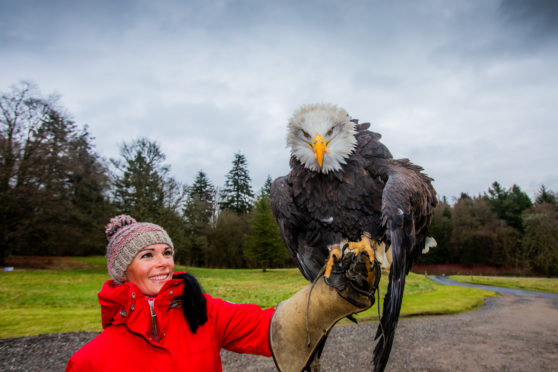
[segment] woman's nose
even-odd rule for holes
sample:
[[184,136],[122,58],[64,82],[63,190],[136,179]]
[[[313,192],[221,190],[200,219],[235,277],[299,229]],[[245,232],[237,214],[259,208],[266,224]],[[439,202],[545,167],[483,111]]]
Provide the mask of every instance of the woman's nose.
[[168,260],[167,260],[163,254],[160,254],[156,256],[157,258],[157,265],[160,266],[164,266],[166,265]]

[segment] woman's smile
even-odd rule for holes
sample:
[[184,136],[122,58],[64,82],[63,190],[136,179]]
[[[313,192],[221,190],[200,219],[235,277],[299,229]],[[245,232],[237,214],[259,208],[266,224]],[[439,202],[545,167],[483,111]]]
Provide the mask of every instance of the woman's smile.
[[169,276],[168,272],[167,274],[162,274],[154,276],[150,276],[149,279],[152,280],[156,281],[167,280]]

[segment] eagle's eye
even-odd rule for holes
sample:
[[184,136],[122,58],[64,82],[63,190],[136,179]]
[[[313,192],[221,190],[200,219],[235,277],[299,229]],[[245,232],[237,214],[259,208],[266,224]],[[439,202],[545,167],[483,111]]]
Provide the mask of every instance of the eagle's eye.
[[301,130],[303,135],[308,139],[312,138],[310,136],[306,131],[302,130]]
[[330,128],[326,134],[326,136],[330,136],[334,133],[333,132],[334,127]]

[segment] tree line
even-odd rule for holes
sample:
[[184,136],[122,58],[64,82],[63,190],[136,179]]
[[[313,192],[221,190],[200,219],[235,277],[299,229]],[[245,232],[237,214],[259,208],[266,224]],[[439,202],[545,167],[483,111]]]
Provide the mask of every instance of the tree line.
[[103,255],[107,243],[102,229],[113,215],[129,214],[139,221],[149,221],[163,226],[172,238],[176,249],[176,260],[182,264],[217,267],[269,267],[284,266],[289,259],[271,212],[269,197],[271,176],[256,196],[252,190],[246,157],[238,151],[235,155],[224,186],[219,190],[200,169],[192,185],[181,184],[170,175],[170,166],[165,163],[165,155],[158,143],[147,138],[138,138],[120,146],[120,158],[106,161],[94,151],[93,141],[86,126],[80,129],[59,104],[56,96],[43,97],[32,83],[22,82],[0,96],[0,266],[9,255]]
[[[128,214],[139,220],[157,223],[167,230],[175,245],[175,257],[178,263],[197,266],[238,268],[245,267],[278,267],[293,264],[281,239],[278,227],[272,215],[269,198],[271,175],[257,194],[253,191],[246,157],[240,152],[235,153],[223,187],[215,186],[200,169],[191,185],[182,184],[172,177],[163,151],[158,143],[147,138],[137,138],[121,145],[119,158],[106,160],[96,153],[87,126],[79,127],[58,103],[57,96],[43,97],[32,83],[22,82],[0,96],[0,266],[11,255],[103,255],[107,241],[102,228],[113,215]],[[464,194],[452,205],[443,197],[434,213],[431,232],[439,245],[421,259],[421,263],[455,263],[468,265],[483,264],[518,268],[548,275],[558,275],[558,220],[556,194],[542,186],[534,203],[516,184],[507,190],[495,181],[486,194],[473,197]]]
[[515,271],[548,275],[558,275],[558,211],[557,194],[542,185],[533,202],[516,184],[508,189],[501,186],[498,182],[494,182],[484,194],[473,197],[463,193],[453,205],[449,204],[446,198],[442,199],[434,211],[430,232],[437,241],[438,246],[426,255],[421,256],[420,264],[432,264],[490,265],[516,269]]

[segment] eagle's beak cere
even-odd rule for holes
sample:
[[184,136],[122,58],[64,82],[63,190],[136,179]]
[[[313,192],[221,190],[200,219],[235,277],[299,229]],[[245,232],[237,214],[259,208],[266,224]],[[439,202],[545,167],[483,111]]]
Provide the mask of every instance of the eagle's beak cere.
[[315,153],[317,161],[320,167],[322,167],[324,153],[330,153],[330,150],[326,146],[330,143],[325,143],[323,138],[320,134],[316,134],[313,140],[312,144],[312,148]]

